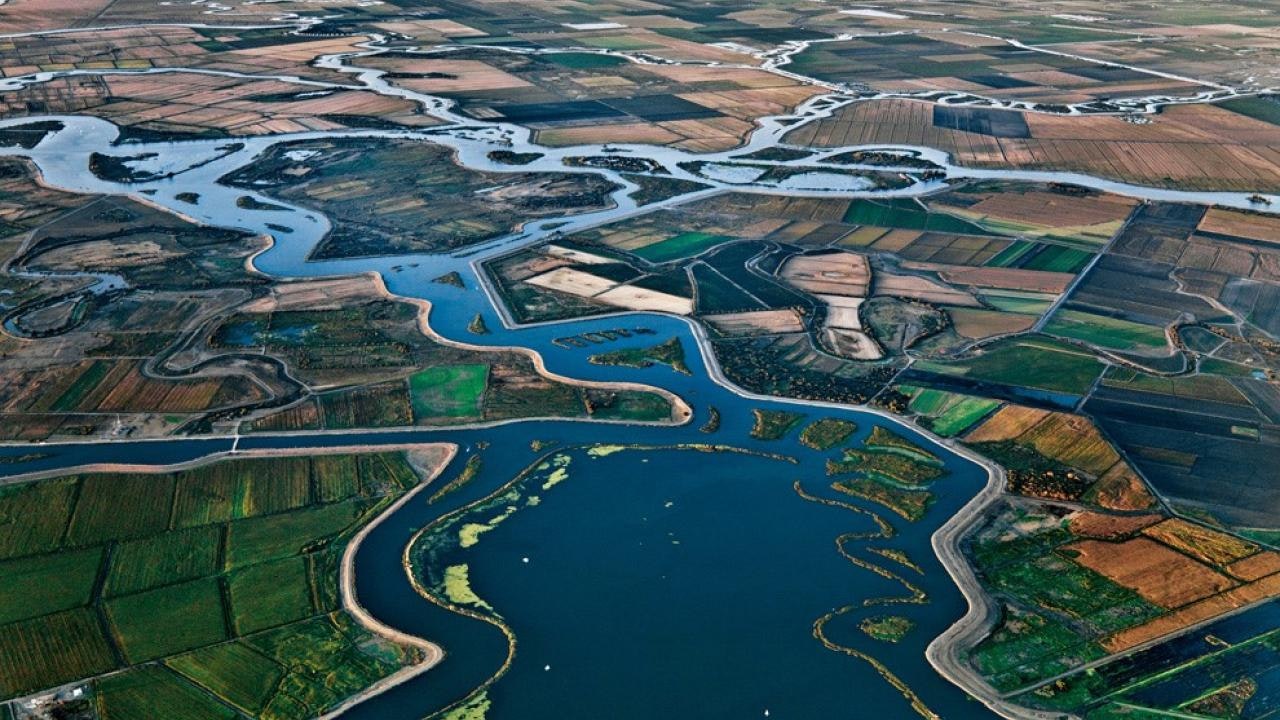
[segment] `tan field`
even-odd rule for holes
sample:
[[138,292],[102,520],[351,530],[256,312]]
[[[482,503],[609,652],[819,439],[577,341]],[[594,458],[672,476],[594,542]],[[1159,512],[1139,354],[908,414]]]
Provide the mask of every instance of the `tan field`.
[[847,252],[793,256],[780,268],[779,273],[788,283],[809,293],[855,297],[863,297],[867,295],[871,279],[871,270],[865,255]]
[[948,287],[926,278],[910,275],[899,275],[887,273],[880,273],[875,280],[875,295],[916,299],[934,304],[973,307],[980,307],[980,303],[968,293]]
[[266,313],[279,311],[336,309],[349,305],[355,301],[367,300],[381,296],[376,282],[368,275],[340,278],[311,280],[278,283],[272,286],[268,295],[244,305],[241,311],[249,313]]
[[985,442],[1015,439],[1049,415],[1049,411],[1019,405],[1007,404],[966,436],[967,442]]
[[1233,563],[1227,567],[1227,571],[1232,575],[1242,580],[1253,581],[1280,571],[1280,553],[1273,551],[1264,551]]
[[617,286],[616,282],[578,270],[566,267],[562,267],[524,280],[533,285],[582,297],[594,297]]
[[1194,524],[1180,518],[1173,518],[1144,530],[1145,534],[1205,562],[1219,566],[1224,566],[1258,552],[1260,548],[1254,544],[1206,527]]
[[593,299],[625,309],[657,311],[686,315],[693,313],[693,303],[692,299],[632,286],[619,286],[598,295]]
[[1118,632],[1102,641],[1103,646],[1110,652],[1119,652],[1177,631],[1184,628],[1217,617],[1227,612],[1280,594],[1280,574],[1272,574],[1261,579],[1193,603],[1141,625]]
[[1029,330],[1036,322],[1036,316],[968,308],[956,308],[948,311],[956,332],[963,337],[975,340]]
[[1206,213],[1199,226],[1199,230],[1246,238],[1272,244],[1280,244],[1280,217],[1254,214],[1211,207]]
[[703,320],[707,322],[719,331],[727,335],[752,335],[803,332],[805,327],[798,312],[791,309],[733,313],[703,316]]

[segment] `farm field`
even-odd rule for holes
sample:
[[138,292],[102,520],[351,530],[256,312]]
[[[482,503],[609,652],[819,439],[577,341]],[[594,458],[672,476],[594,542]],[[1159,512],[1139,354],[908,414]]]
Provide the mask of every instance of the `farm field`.
[[[490,49],[476,48],[442,53],[388,54],[369,59],[367,66],[390,72],[396,86],[458,99],[465,114],[482,119],[498,118],[534,128],[536,141],[552,146],[596,142],[641,142],[706,152],[729,149],[741,144],[760,116],[783,114],[816,94],[817,90],[787,78],[751,68],[725,68],[633,63],[621,57],[569,52],[538,56],[513,54]],[[588,43],[609,50],[649,50],[654,45],[613,42],[622,38],[605,36]]]
[[[74,681],[93,680],[97,709],[102,717],[136,717],[141,708],[173,707],[173,717],[238,717],[242,712],[284,718],[314,716],[402,666],[420,661],[419,650],[392,644],[357,625],[343,610],[338,597],[337,560],[352,533],[446,458],[441,447],[425,446],[412,451],[224,460],[173,473],[71,476],[8,486],[0,496],[0,516],[9,517],[36,502],[47,505],[30,530],[4,529],[2,543],[8,593],[0,594],[0,667],[0,696],[6,699]],[[61,497],[60,512],[48,512],[53,499]],[[283,689],[292,686],[306,689],[302,696]]]
[[[939,33],[857,38],[812,46],[792,61],[793,70],[816,78],[867,87],[880,92],[908,92],[926,90],[944,90],[970,92],[983,97],[1039,103],[1050,106],[1090,103],[1133,95],[1162,94],[1172,95],[1193,94],[1201,88],[1198,84],[1095,63],[1066,56],[1040,52],[997,39]],[[991,124],[1016,137],[1017,121],[1002,124],[992,119]],[[962,114],[952,121],[961,130],[975,125]]]
[[860,144],[899,144],[931,146],[951,153],[959,164],[981,167],[1004,167],[1077,171],[1150,186],[1191,189],[1275,192],[1280,190],[1280,170],[1276,166],[1275,149],[1280,143],[1280,127],[1218,105],[1170,106],[1139,126],[1111,116],[1070,117],[1002,110],[943,108],[918,100],[888,99],[861,101],[839,111],[832,117],[802,127],[787,136],[788,142],[801,146],[832,147]]

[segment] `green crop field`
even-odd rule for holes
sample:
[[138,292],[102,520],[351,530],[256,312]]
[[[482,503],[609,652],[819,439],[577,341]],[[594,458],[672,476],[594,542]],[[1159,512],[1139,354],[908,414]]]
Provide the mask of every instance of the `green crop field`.
[[1168,343],[1163,328],[1080,311],[1063,309],[1056,311],[1045,327],[1045,332],[1057,336],[1075,339],[1100,347],[1121,350],[1159,349],[1167,347]]
[[224,612],[219,584],[214,578],[204,578],[109,600],[105,603],[115,634],[128,661],[132,663],[139,663],[218,642],[227,638],[228,634],[223,618]]
[[[68,544],[85,545],[106,540],[141,537],[162,531],[168,527],[174,489],[174,479],[168,475],[141,475],[104,474],[88,476],[83,480],[67,535]],[[121,498],[129,498],[129,512],[121,512]]]
[[167,720],[214,720],[222,718],[232,719],[237,717],[234,710],[219,703],[198,688],[184,681],[167,668],[156,666],[146,666],[106,678],[98,683],[97,706],[101,720],[131,720],[144,717],[163,717]]
[[1085,393],[1105,367],[1094,356],[1053,341],[1020,339],[994,343],[976,358],[947,363],[931,361],[922,361],[915,364],[916,369],[998,383],[1077,395]]
[[[0,518],[30,518],[28,523],[1,522],[0,597],[0,700],[121,670],[96,681],[100,717],[236,717],[236,711],[285,719],[313,717],[390,673],[411,657],[403,650],[369,634],[338,612],[338,557],[348,537],[379,508],[420,481],[401,453],[371,453],[351,456],[240,459],[217,462],[177,473],[96,474],[29,482],[0,490]],[[316,639],[316,647],[297,648],[299,636]],[[119,513],[119,508],[136,504],[139,513]]]
[[908,199],[892,199],[890,200],[856,200],[848,207],[843,219],[845,223],[891,228],[911,229],[962,234],[988,235],[992,234],[975,224],[952,215],[927,211],[916,201]]
[[566,67],[574,69],[593,69],[613,67],[628,64],[629,61],[622,57],[592,53],[568,52],[570,53],[554,53],[543,56],[547,61]]
[[259,714],[272,695],[277,684],[284,675],[284,669],[268,658],[240,641],[215,645],[171,658],[165,664],[196,684],[206,689],[247,713],[255,715]]
[[232,608],[232,615],[236,633],[242,635],[301,619],[312,614],[310,585],[308,581],[306,561],[304,557],[287,557],[277,560],[253,565],[233,573],[229,579],[229,591]]
[[98,620],[89,608],[77,608],[0,626],[0,699],[16,696],[105,672],[115,667],[115,660],[110,646],[98,629]]
[[1054,272],[1075,273],[1082,269],[1094,254],[1083,250],[1057,245],[1047,246],[1033,258],[1021,266],[1024,269]]
[[686,232],[646,246],[637,248],[631,252],[636,255],[653,263],[662,263],[699,254],[717,245],[733,240],[733,238],[725,236],[698,232]]
[[67,412],[77,409],[85,397],[89,395],[106,376],[114,364],[108,361],[96,361],[81,373],[67,390],[55,401],[50,409],[55,412]]
[[237,568],[268,560],[295,555],[311,544],[336,535],[354,523],[370,505],[367,501],[349,500],[339,503],[312,507],[282,515],[248,519],[230,524],[228,531],[226,563],[227,568]]
[[104,592],[108,596],[122,595],[168,584],[212,575],[218,573],[222,536],[222,527],[212,525],[165,533],[149,538],[121,543],[114,550]]
[[0,487],[0,559],[49,552],[58,548],[70,517],[78,484],[75,478],[53,481]]
[[477,418],[481,416],[483,399],[488,381],[489,366],[485,364],[473,364],[430,368],[411,375],[409,379],[409,389],[414,420],[420,422],[435,418]]
[[278,512],[302,506],[308,502],[310,466],[306,458],[281,457],[265,459],[252,459],[230,464],[217,463],[177,474],[172,526],[187,527]]
[[91,601],[104,550],[98,546],[82,550],[30,557],[0,562],[0,577],[4,580],[0,590],[0,624],[12,622],[85,605]]
[[1016,240],[989,260],[985,265],[995,267],[1009,267],[1015,264],[1018,260],[1036,247],[1037,245],[1028,241],[1022,240]]
[[317,501],[322,502],[333,502],[360,494],[360,476],[357,458],[350,456],[321,456],[312,459],[317,488]]
[[914,389],[909,409],[913,412],[923,416],[922,423],[935,433],[943,437],[952,437],[962,433],[999,406],[999,401],[927,388]]

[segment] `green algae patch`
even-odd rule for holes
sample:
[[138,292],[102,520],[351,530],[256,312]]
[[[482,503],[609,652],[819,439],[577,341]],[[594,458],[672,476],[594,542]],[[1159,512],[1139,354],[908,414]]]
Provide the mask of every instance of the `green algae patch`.
[[563,468],[558,468],[551,473],[541,486],[544,491],[548,490],[568,478],[568,471]]
[[480,535],[494,529],[518,510],[517,506],[511,505],[502,513],[496,516],[486,523],[468,523],[463,525],[458,534],[460,547],[467,548],[476,544],[480,540]]
[[571,461],[571,456],[564,454],[557,454],[551,458],[551,460],[538,466],[538,471],[552,470],[541,485],[541,489],[545,491],[566,480],[569,476],[567,468]]
[[469,566],[465,564],[451,565],[445,569],[443,588],[445,596],[450,602],[461,605],[469,605],[493,611],[491,607],[474,592],[469,583]]
[[915,623],[909,619],[901,616],[878,616],[865,619],[859,625],[860,629],[871,638],[885,642],[896,643],[902,640],[914,627]]
[[601,444],[590,447],[586,453],[591,457],[595,458],[604,457],[626,450],[629,447],[619,444]]

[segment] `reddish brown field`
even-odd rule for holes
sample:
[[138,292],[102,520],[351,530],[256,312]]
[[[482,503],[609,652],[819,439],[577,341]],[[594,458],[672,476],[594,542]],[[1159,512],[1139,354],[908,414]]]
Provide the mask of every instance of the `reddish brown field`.
[[1280,571],[1280,553],[1272,551],[1264,551],[1229,565],[1227,569],[1230,574],[1242,580],[1253,581]]
[[1230,611],[1280,594],[1280,574],[1272,574],[1261,579],[1191,604],[1154,619],[1144,624],[1118,632],[1102,641],[1103,646],[1110,652],[1120,652],[1187,627],[1216,617]]
[[1089,511],[1080,511],[1068,517],[1069,529],[1074,535],[1086,538],[1113,540],[1130,536],[1143,528],[1160,521],[1163,517],[1159,515],[1114,515]]
[[1107,577],[1120,585],[1130,588],[1149,601],[1164,608],[1177,608],[1219,593],[1235,585],[1231,579],[1165,546],[1146,538],[1138,538],[1117,543],[1098,540],[1085,540],[1064,546],[1074,561]]

